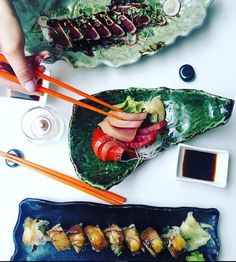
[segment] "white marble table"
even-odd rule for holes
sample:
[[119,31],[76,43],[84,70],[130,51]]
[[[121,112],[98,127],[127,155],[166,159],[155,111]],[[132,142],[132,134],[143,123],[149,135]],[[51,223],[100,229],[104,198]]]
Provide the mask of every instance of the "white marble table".
[[[209,15],[203,27],[195,32],[187,39],[179,39],[175,45],[166,49],[156,56],[142,59],[139,63],[117,69],[102,67],[95,69],[74,69],[64,62],[59,62],[48,67],[53,76],[80,88],[91,94],[105,89],[126,88],[131,86],[140,87],[154,87],[165,86],[173,88],[191,88],[202,89],[211,93],[231,98],[236,100],[236,63],[236,31],[235,0],[215,0],[209,11]],[[177,147],[171,148],[139,169],[112,190],[128,198],[127,203],[177,207],[179,206],[214,207],[219,209],[220,213],[219,233],[221,244],[220,260],[236,260],[235,245],[236,228],[235,224],[236,208],[235,204],[236,194],[236,116],[235,111],[230,122],[224,126],[197,137],[187,143],[191,145],[210,148],[229,150],[230,158],[228,185],[226,189],[222,189],[200,184],[181,182],[175,180]],[[84,201],[103,202],[81,192],[21,167],[14,169],[9,169],[5,164],[4,160],[0,158],[0,261],[9,260],[14,250],[12,234],[18,214],[18,205],[21,200],[28,197],[40,198],[57,201]],[[6,151],[12,148],[17,148],[23,151],[26,158],[75,177],[74,169],[69,159],[66,131],[63,137],[58,143],[47,146],[37,146],[27,142],[20,130],[20,120],[23,113],[34,105],[1,97],[0,102],[0,150]],[[48,97],[47,105],[57,110],[64,119],[67,127],[69,122],[72,107],[70,104]],[[191,83],[185,83],[181,81],[178,75],[179,66],[189,62],[196,69],[197,79]]]

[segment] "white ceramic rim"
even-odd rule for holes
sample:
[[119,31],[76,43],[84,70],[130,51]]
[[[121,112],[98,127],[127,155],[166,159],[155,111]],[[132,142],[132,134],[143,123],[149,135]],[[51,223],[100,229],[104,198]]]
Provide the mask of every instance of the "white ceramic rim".
[[[192,146],[182,143],[178,145],[178,150],[176,168],[176,180],[180,181],[184,181],[197,183],[209,185],[218,187],[222,188],[226,188],[227,184],[228,171],[229,159],[229,152],[226,150],[222,150],[205,148],[193,146]],[[189,149],[198,151],[202,152],[206,152],[210,153],[217,154],[217,160],[216,173],[215,177],[216,177],[215,181],[206,181],[198,179],[186,178],[182,176],[182,167],[183,155],[182,151],[186,149]],[[224,174],[224,176],[221,175]]]

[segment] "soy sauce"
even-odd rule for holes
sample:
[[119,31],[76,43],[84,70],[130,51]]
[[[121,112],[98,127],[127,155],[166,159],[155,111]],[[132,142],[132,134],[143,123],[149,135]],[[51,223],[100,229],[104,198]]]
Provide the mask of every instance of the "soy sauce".
[[194,179],[198,179],[208,181],[214,181],[215,177],[216,167],[217,156],[216,154],[197,151],[191,150],[185,150],[184,158],[183,163],[183,176],[186,177]]

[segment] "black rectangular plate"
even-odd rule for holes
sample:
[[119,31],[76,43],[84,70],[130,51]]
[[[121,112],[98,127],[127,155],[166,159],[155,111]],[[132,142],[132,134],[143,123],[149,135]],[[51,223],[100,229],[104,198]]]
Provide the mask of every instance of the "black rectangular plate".
[[[217,227],[219,216],[219,210],[212,208],[207,209],[191,207],[181,207],[175,208],[146,206],[142,205],[131,205],[115,206],[85,202],[54,202],[38,199],[25,199],[20,203],[18,220],[14,230],[15,252],[11,259],[13,261],[102,261],[173,261],[173,259],[167,250],[165,250],[155,258],[150,255],[148,251],[132,256],[127,247],[121,256],[118,257],[114,255],[110,248],[107,248],[98,253],[93,250],[90,245],[87,245],[84,250],[77,254],[73,248],[70,250],[59,252],[55,249],[51,242],[37,248],[34,252],[22,242],[23,228],[23,224],[26,217],[48,220],[51,226],[61,223],[63,229],[68,230],[71,225],[82,223],[83,227],[87,225],[98,225],[103,229],[116,222],[121,227],[126,227],[131,224],[135,224],[139,232],[150,226],[154,227],[160,234],[166,225],[175,226],[180,226],[183,220],[185,220],[188,212],[192,211],[197,222],[210,224],[213,228],[208,230],[212,237],[207,244],[199,249],[203,254],[207,261],[217,261],[219,253],[219,242],[217,234]],[[178,261],[185,261],[186,253],[178,258]]]

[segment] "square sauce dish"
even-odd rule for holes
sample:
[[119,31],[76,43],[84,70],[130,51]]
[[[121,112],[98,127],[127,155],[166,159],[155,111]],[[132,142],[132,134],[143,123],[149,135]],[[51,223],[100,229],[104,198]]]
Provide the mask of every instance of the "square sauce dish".
[[176,178],[177,180],[201,183],[218,187],[225,188],[227,184],[228,167],[229,159],[229,152],[224,150],[220,150],[200,148],[183,144],[179,144],[178,149],[177,169]]

